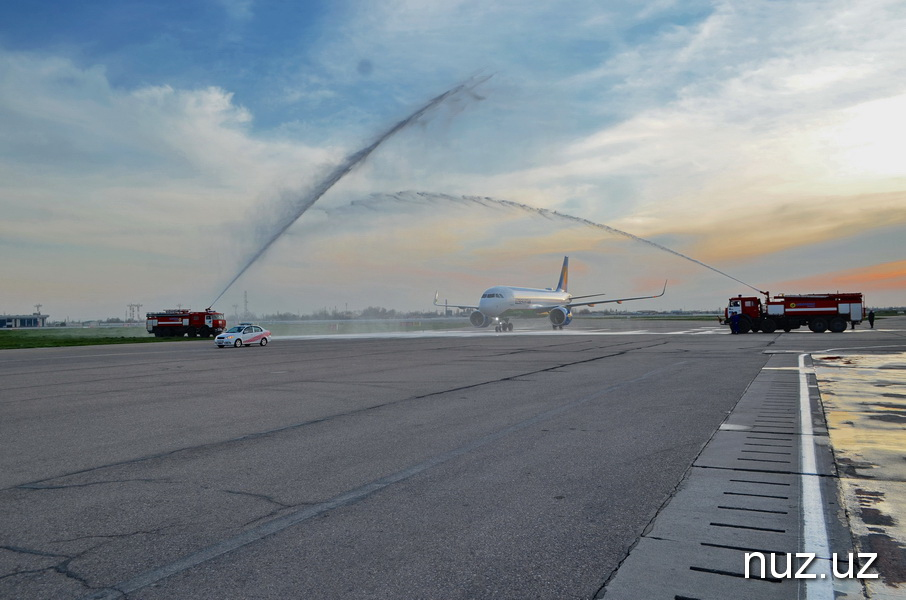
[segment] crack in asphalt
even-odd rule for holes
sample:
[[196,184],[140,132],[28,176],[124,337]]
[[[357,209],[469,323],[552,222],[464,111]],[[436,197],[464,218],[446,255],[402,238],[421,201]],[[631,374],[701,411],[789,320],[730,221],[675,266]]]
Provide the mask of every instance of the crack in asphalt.
[[2,545],[0,549],[10,551],[15,553],[38,556],[56,558],[73,558],[71,555],[51,553],[33,549],[18,546]]
[[[64,555],[55,555],[39,552],[23,552],[27,554],[35,554],[42,556],[64,557],[66,560],[51,566],[38,569],[19,570],[11,573],[0,575],[0,580],[27,575],[36,575],[51,572],[59,573],[68,579],[75,581],[88,590],[97,590],[99,588],[90,584],[87,579],[70,568],[70,563],[81,556],[81,554],[72,557],[68,557]],[[10,547],[3,546],[3,548],[10,549]]]
[[[80,555],[73,556],[66,554],[51,553],[40,550],[18,546],[2,545],[0,549],[29,556],[34,556],[46,558],[59,558],[66,559],[59,563],[45,567],[35,569],[15,570],[11,572],[0,575],[0,580],[26,575],[34,575],[54,571],[62,574],[68,577],[75,574],[70,571],[68,565],[72,561]],[[90,589],[95,589],[87,585],[83,578],[76,576],[71,577]]]
[[686,361],[679,361],[647,372],[631,379],[610,385],[590,394],[539,413],[532,417],[477,438],[463,445],[342,493],[326,501],[291,512],[241,532],[212,545],[200,549],[169,563],[141,573],[128,580],[100,589],[80,600],[114,600],[126,597],[130,594],[160,581],[265,538],[298,524],[331,511],[355,504],[397,483],[403,482],[424,472],[467,454],[510,435],[551,419],[580,406],[601,398],[611,392],[647,379],[669,370],[684,365]]
[[267,501],[283,508],[290,508],[298,506],[281,502],[268,495],[264,494],[235,490],[223,489],[224,493],[246,496]]
[[98,539],[106,541],[101,544],[92,547],[71,558],[77,558],[83,554],[98,547],[107,541],[132,537],[140,535],[158,535],[167,530],[175,527],[175,525],[169,525],[149,530],[140,530],[127,533],[117,534],[95,535],[80,536],[73,538],[55,540],[51,540],[50,543],[68,543],[86,540]]
[[59,564],[54,566],[53,570],[63,575],[69,579],[76,581],[89,590],[99,589],[97,587],[90,585],[86,578],[73,571],[69,568],[69,564],[77,557],[66,560]]
[[[522,378],[542,373],[549,372],[572,366],[593,362],[600,360],[624,355],[634,350],[647,349],[666,344],[667,341],[642,347],[629,349],[614,353],[588,359],[580,360],[510,376],[486,382],[478,383],[421,395],[412,397],[411,399],[422,399],[434,396],[446,394],[479,387],[490,384],[515,381]],[[381,405],[373,408],[379,408],[387,405]]]
[[153,479],[142,478],[138,479],[121,479],[105,480],[82,483],[55,485],[46,485],[39,483],[31,483],[18,485],[16,488],[30,490],[52,490],[76,488],[88,487],[98,485],[103,485],[121,483],[139,482],[146,483],[158,483],[168,481],[166,480],[159,480]]
[[93,536],[82,536],[74,538],[61,540],[52,540],[48,543],[67,543],[84,540],[101,539],[105,541],[91,546],[73,555],[57,553],[11,545],[2,545],[0,549],[28,556],[33,556],[47,558],[60,558],[65,559],[57,563],[41,568],[18,570],[0,575],[0,580],[27,575],[37,575],[50,572],[55,572],[78,583],[87,590],[96,590],[100,588],[89,583],[88,579],[71,568],[71,563],[76,560],[116,539],[128,538],[138,535],[156,535],[174,526],[169,526],[146,531],[138,531],[122,534],[99,535]]
[[[425,394],[406,397],[371,406],[325,416],[272,429],[248,434],[233,438],[180,448],[130,459],[87,468],[9,487],[0,491],[15,489],[26,490],[39,490],[58,489],[92,484],[54,485],[45,485],[45,482],[96,472],[111,468],[138,464],[150,461],[168,458],[185,452],[202,451],[265,438],[290,431],[339,419],[362,414],[403,403],[480,387],[493,384],[512,381],[529,376],[616,357],[635,351],[666,345],[669,340],[637,346],[595,357],[563,363],[553,366],[472,384],[442,390]],[[613,346],[607,346],[608,351]]]
[[291,504],[282,502],[269,495],[244,491],[223,489],[225,490],[219,490],[224,493],[248,497],[269,502],[277,507],[265,514],[245,522],[238,527],[244,529],[258,522],[273,518],[282,512],[304,506],[310,506],[316,503],[311,502],[302,502],[295,504]]
[[223,489],[219,491],[226,493],[250,497],[256,499],[265,501],[277,506],[268,513],[252,519],[240,525],[238,529],[245,529],[253,524],[273,518],[285,511],[302,507],[315,505],[318,503],[312,502],[303,502],[292,504],[282,502],[269,495],[244,491]]

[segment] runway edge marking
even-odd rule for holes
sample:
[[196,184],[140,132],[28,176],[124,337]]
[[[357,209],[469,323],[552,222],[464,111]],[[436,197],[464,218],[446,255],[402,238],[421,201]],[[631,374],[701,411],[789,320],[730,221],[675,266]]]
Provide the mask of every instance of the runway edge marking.
[[[831,553],[825,517],[824,503],[817,466],[815,438],[812,422],[811,397],[808,379],[809,372],[814,375],[814,369],[806,366],[806,358],[811,356],[807,354],[800,354],[798,358],[799,376],[800,426],[800,465],[802,536],[802,551],[816,553],[815,568],[808,571],[819,576],[814,579],[806,579],[806,596],[808,600],[822,599],[833,600],[835,596],[831,575]],[[817,380],[815,386],[817,391]]]

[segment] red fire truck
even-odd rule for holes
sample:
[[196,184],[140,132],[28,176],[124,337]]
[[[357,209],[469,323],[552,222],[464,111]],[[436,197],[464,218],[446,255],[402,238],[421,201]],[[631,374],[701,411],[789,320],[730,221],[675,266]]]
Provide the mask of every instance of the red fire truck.
[[844,332],[849,325],[860,323],[864,317],[863,297],[861,293],[840,293],[793,295],[779,295],[771,299],[770,294],[765,291],[765,303],[755,296],[730,298],[728,306],[725,310],[725,322],[729,325],[734,314],[739,314],[738,329],[739,333],[758,332],[772,333],[778,328],[786,332],[807,325],[812,332],[823,333],[829,329],[833,332]]
[[182,337],[182,336],[207,338],[222,333],[226,326],[226,321],[223,314],[209,308],[204,311],[193,312],[187,309],[170,309],[159,312],[147,313],[146,318],[146,330],[157,337]]

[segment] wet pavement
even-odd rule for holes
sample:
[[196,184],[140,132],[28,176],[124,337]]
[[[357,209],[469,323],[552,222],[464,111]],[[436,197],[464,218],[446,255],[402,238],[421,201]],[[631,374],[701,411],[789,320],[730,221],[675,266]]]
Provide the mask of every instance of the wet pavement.
[[881,577],[876,580],[864,580],[868,597],[875,599],[906,598],[906,352],[889,353],[866,350],[812,355],[843,496],[857,552],[878,554],[875,568]]

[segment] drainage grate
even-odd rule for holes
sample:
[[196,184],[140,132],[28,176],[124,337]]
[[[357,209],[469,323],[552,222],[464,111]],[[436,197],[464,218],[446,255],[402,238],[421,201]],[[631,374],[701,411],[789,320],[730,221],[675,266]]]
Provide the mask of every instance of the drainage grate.
[[[795,355],[774,355],[690,469],[675,496],[664,507],[598,597],[608,600],[725,600],[732,597],[750,600],[799,598],[799,580],[774,578],[769,571],[765,579],[745,577],[747,552],[783,558],[800,551],[799,381]],[[832,474],[832,456],[819,459],[818,474]]]

